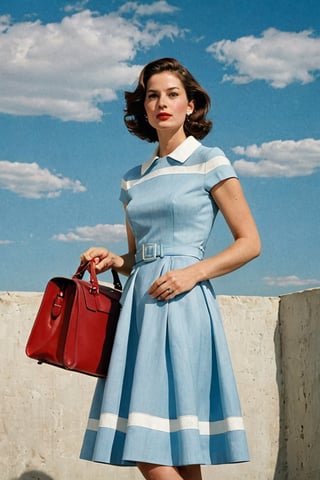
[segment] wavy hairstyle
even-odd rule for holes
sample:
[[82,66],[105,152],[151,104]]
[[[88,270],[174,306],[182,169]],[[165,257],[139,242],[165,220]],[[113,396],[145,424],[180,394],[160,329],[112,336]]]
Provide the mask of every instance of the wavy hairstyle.
[[184,124],[184,129],[186,136],[193,136],[199,140],[205,137],[210,132],[212,125],[212,121],[205,119],[211,104],[209,96],[192,75],[185,67],[176,60],[172,58],[162,58],[149,63],[141,71],[136,89],[132,92],[125,91],[126,107],[124,111],[124,121],[130,133],[150,142],[154,142],[158,141],[157,131],[147,122],[144,105],[147,83],[152,75],[161,73],[165,71],[173,72],[180,80],[184,86],[188,101],[194,100],[194,112],[188,116]]

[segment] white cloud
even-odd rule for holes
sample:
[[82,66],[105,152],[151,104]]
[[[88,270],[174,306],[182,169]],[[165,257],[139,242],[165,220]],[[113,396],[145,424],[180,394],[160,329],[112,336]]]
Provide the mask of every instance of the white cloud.
[[57,241],[68,242],[89,241],[101,243],[119,242],[125,240],[126,236],[126,230],[125,225],[119,224],[109,225],[111,224],[99,224],[95,226],[90,226],[78,227],[71,229],[66,234],[62,233],[54,235],[52,239]]
[[11,19],[10,15],[0,15],[0,33],[3,32],[5,32],[10,25],[11,21]]
[[274,286],[284,287],[289,286],[293,286],[302,287],[314,285],[320,285],[320,279],[302,279],[295,275],[290,275],[288,276],[278,276],[274,277],[270,276],[264,277],[263,279],[267,285]]
[[14,242],[15,241],[7,240],[0,240],[0,245],[4,245],[13,244]]
[[[138,51],[148,49],[158,44],[165,38],[173,39],[183,34],[175,25],[161,23],[154,21],[150,18],[143,22],[115,12],[105,15],[99,15],[89,10],[85,10],[78,13],[64,17],[60,23],[43,24],[39,21],[10,24],[10,19],[6,16],[0,17],[0,75],[1,79],[0,112],[18,115],[49,115],[65,121],[99,121],[103,114],[101,105],[116,98],[118,89],[126,88],[135,81],[141,69],[140,65],[134,64],[134,59]],[[134,10],[149,9],[150,14],[166,6],[172,8],[165,2],[156,2],[149,5],[137,5]]]
[[71,4],[66,5],[63,9],[66,12],[78,12],[84,10],[86,6],[89,2],[89,0],[79,0],[81,1],[77,1]]
[[224,81],[229,81],[239,84],[245,84],[257,80],[265,80],[276,88],[282,88],[294,82],[305,84],[314,81],[320,69],[320,37],[316,37],[311,30],[307,30],[299,32],[285,32],[269,27],[259,38],[252,36],[241,37],[233,41],[225,39],[212,44],[206,49],[220,62],[225,64],[227,68],[233,67],[236,72],[234,75],[228,74],[224,76]]
[[306,176],[317,172],[320,168],[320,140],[316,140],[312,138],[308,138],[299,141],[287,140],[286,141],[278,140],[261,144],[261,146],[254,145],[250,145],[246,147],[240,146],[233,148],[234,152],[239,155],[243,155],[251,159],[256,159],[259,161],[252,161],[243,158],[235,161],[233,165],[236,170],[240,175],[258,177],[285,177]]
[[47,168],[43,169],[36,163],[25,163],[4,161],[0,161],[0,188],[13,192],[24,198],[36,199],[45,198],[51,198],[58,197],[65,190],[69,190],[75,193],[86,191],[86,188],[77,180],[72,180],[61,175],[51,173]]
[[128,2],[123,5],[119,10],[120,13],[124,13],[133,12],[139,16],[148,16],[156,14],[169,14],[174,13],[179,10],[179,8],[168,4],[166,1],[160,0],[162,1],[157,1],[151,4],[140,4],[137,2]]

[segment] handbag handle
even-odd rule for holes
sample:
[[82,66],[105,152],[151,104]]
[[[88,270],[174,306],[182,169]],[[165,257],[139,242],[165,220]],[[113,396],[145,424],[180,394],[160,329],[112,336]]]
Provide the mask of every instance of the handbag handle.
[[[77,270],[73,276],[73,278],[75,278],[82,279],[86,271],[88,271],[90,275],[90,282],[92,286],[92,290],[98,293],[99,291],[99,286],[96,273],[94,260],[92,260],[88,262],[83,264],[80,264]],[[113,284],[114,288],[121,291],[122,289],[122,285],[118,274],[115,269],[111,269],[111,271],[113,278]]]

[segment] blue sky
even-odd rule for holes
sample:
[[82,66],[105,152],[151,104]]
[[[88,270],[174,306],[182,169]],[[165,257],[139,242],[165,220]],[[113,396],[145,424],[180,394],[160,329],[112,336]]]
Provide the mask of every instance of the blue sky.
[[[155,147],[130,135],[123,125],[123,90],[132,88],[142,65],[154,59],[165,56],[175,57],[187,66],[211,95],[214,128],[202,143],[222,148],[237,170],[260,231],[263,244],[261,257],[238,271],[213,281],[218,294],[276,296],[286,293],[320,286],[319,190],[320,172],[320,32],[319,28],[320,4],[318,0],[274,1],[211,0],[200,2],[181,0],[132,2],[99,0],[68,1],[58,0],[2,0],[0,6],[0,203],[1,207],[0,240],[1,264],[0,291],[42,291],[48,279],[54,275],[71,276],[77,266],[80,252],[92,245],[106,245],[120,254],[126,251],[123,209],[118,199],[121,177],[129,168],[148,159]],[[212,255],[232,240],[220,215],[207,248],[207,255]]]

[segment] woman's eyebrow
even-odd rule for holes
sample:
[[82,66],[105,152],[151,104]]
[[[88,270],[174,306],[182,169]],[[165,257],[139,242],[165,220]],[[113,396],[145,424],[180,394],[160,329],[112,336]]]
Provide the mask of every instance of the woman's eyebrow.
[[[179,90],[182,87],[176,86],[172,86],[174,87],[170,87],[165,90],[170,91],[172,90],[177,89]],[[151,92],[156,93],[159,91],[156,89],[151,88],[146,90],[148,91],[146,92]]]

